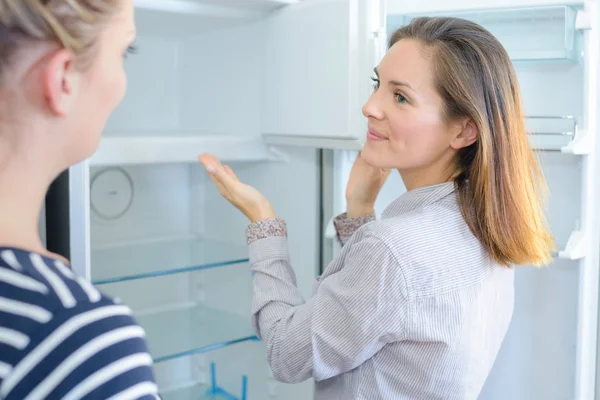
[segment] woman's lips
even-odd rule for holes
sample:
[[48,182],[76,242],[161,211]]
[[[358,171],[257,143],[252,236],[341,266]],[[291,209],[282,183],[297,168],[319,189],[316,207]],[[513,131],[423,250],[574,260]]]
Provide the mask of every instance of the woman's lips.
[[382,135],[378,132],[372,129],[369,129],[367,135],[367,139],[371,141],[383,141],[388,139]]

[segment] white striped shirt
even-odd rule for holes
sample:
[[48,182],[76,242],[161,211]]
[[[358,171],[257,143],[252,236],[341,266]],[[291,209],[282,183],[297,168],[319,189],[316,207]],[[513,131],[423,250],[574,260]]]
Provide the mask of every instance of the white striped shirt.
[[75,275],[66,265],[57,260],[15,248],[0,248],[0,400],[79,399],[159,399],[152,371],[152,361],[144,340],[145,333],[135,322],[128,307],[117,304],[110,298],[104,295],[82,278]]
[[296,286],[294,273],[289,260],[285,224],[280,220],[265,220],[250,225],[247,231],[252,269],[254,273],[253,326],[267,346],[269,364],[276,379],[286,382],[299,382],[312,377],[316,380],[316,400],[434,400],[469,400],[477,398],[493,364],[511,320],[514,300],[514,270],[498,266],[470,231],[461,213],[453,182],[410,190],[393,202],[384,211],[382,220],[367,222],[355,232],[339,232],[340,227],[349,227],[355,222],[338,218],[336,224],[344,248],[315,282],[313,297],[305,302]]

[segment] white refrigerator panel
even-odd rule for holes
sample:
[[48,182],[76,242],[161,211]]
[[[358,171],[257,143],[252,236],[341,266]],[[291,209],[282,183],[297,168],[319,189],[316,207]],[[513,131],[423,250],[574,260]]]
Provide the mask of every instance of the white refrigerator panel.
[[263,134],[267,143],[326,148],[349,149],[359,149],[366,134],[366,122],[360,111],[371,90],[370,77],[384,47],[385,35],[385,19],[381,17],[385,6],[384,0],[305,0],[274,13],[267,21],[264,83]]

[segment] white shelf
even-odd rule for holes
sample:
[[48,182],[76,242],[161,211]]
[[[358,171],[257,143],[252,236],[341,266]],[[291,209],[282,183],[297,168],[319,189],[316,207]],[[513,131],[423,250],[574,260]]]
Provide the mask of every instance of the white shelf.
[[263,137],[266,143],[270,145],[299,146],[306,147],[330,149],[345,150],[353,150],[357,151],[362,149],[363,143],[361,140],[350,136],[332,136],[328,137],[324,136],[319,136],[283,134],[265,133]]
[[581,259],[585,257],[587,253],[587,242],[586,237],[584,233],[580,231],[573,231],[570,236],[564,250],[559,251],[557,255],[559,259],[577,260]]
[[134,0],[136,11],[136,23],[141,36],[186,36],[190,34],[198,34],[263,19],[270,13],[281,7],[295,3],[300,0]]
[[177,134],[162,133],[160,137],[139,135],[133,136],[104,136],[97,151],[90,159],[90,166],[125,165],[132,164],[185,163],[192,163],[197,162],[197,156],[205,152],[211,153],[226,162],[239,161],[262,161],[272,158],[265,144],[259,139],[225,136],[177,136]]
[[236,19],[251,19],[264,16],[265,14],[283,6],[299,2],[299,0],[195,0],[134,0],[135,8],[142,10],[149,10],[186,15],[198,15],[208,17],[222,17]]
[[227,162],[243,161],[241,162],[283,160],[285,156],[271,147],[276,145],[348,150],[361,150],[363,142],[353,137],[324,137],[297,135],[264,134],[262,138],[247,138],[239,136],[197,136],[187,135],[183,136],[178,132],[172,134],[162,131],[160,136],[141,133],[118,136],[114,134],[102,137],[99,148],[89,161],[90,166],[134,165],[145,164],[178,163],[198,163],[197,156],[205,152],[213,154],[221,160]]
[[561,152],[570,154],[579,155],[590,155],[593,148],[592,136],[583,131],[579,131],[578,136],[574,138],[575,139],[565,146],[561,148]]

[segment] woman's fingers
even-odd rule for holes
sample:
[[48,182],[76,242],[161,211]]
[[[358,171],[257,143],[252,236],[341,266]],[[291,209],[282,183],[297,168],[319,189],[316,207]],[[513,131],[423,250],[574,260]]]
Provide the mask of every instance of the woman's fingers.
[[198,158],[209,174],[210,178],[217,187],[222,196],[224,196],[228,201],[233,202],[235,201],[235,192],[239,183],[237,178],[230,167],[221,164],[219,160],[214,156],[206,153],[199,156]]
[[222,164],[216,157],[205,153],[197,157],[208,172],[208,174],[218,189],[221,195],[248,217],[252,221],[267,218],[275,218],[275,212],[272,206],[266,198],[256,189],[241,182],[230,167]]
[[205,153],[203,154],[202,154],[197,157],[200,162],[205,168],[207,171],[212,173],[216,171],[215,163],[216,159],[215,157],[209,154]]
[[231,176],[227,173],[225,168],[215,156],[205,153],[198,157],[199,160],[203,165],[208,172],[209,172],[210,176],[220,182],[221,184],[226,185],[231,182],[230,181]]
[[239,180],[233,170],[227,165],[223,165],[225,169],[226,173],[227,173],[233,178],[238,181],[240,181]]

